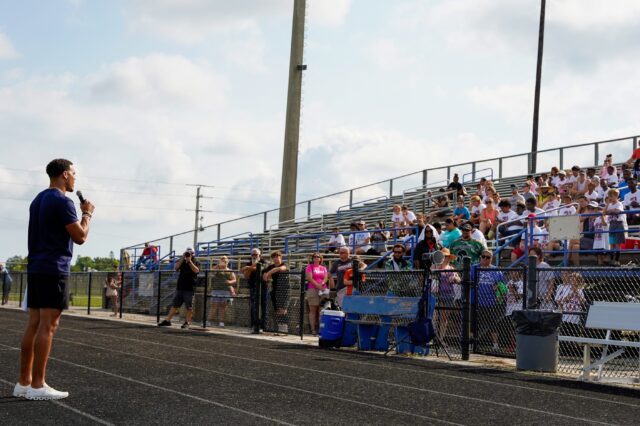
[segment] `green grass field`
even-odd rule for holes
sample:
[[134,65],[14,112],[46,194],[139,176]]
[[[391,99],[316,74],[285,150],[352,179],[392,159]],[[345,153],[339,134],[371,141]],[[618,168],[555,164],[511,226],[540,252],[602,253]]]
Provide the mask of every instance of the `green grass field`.
[[[73,299],[70,303],[70,306],[81,307],[88,307],[88,295],[74,295]],[[99,295],[92,295],[91,300],[91,308],[102,308],[102,297]],[[20,295],[15,293],[11,293],[8,299],[12,302],[18,303],[20,299]]]

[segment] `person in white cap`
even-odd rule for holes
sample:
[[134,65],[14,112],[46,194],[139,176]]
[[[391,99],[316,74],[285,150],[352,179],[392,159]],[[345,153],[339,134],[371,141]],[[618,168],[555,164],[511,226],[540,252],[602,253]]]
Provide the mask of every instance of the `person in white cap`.
[[187,247],[184,254],[176,263],[175,270],[180,272],[177,282],[177,287],[170,311],[166,319],[157,325],[162,326],[171,326],[171,320],[181,306],[184,304],[186,309],[186,319],[181,328],[186,329],[190,327],[193,311],[192,311],[194,291],[197,281],[197,276],[200,271],[200,264],[195,258],[195,254],[193,248]]

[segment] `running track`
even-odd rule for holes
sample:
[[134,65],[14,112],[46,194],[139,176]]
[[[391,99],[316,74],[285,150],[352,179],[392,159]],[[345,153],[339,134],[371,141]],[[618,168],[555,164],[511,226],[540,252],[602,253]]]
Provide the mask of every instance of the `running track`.
[[49,364],[48,381],[52,386],[70,392],[70,398],[57,402],[34,402],[10,397],[16,378],[20,340],[26,317],[21,311],[0,310],[0,417],[2,424],[246,424],[612,424],[637,424],[640,417],[640,391],[589,384],[509,371],[343,351],[328,351],[309,346],[176,329],[167,329],[120,322],[63,317]]

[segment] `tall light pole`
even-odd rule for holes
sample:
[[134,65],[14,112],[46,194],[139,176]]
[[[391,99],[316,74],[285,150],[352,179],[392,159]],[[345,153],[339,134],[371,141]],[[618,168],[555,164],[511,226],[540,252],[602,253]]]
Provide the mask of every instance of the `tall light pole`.
[[292,32],[289,73],[287,103],[281,187],[279,222],[283,222],[294,219],[295,214],[297,173],[301,99],[302,72],[307,69],[303,62],[304,33],[306,0],[294,0]]
[[541,4],[539,30],[536,76],[533,119],[532,141],[531,150],[531,161],[529,173],[534,174],[536,171],[537,158],[538,142],[539,107],[542,65],[543,53],[544,35],[546,0],[541,0]]

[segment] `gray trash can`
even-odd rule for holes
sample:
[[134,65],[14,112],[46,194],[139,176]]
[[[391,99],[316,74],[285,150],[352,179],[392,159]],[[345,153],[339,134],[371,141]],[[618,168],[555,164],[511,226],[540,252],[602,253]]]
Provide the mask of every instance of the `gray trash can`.
[[516,370],[522,370],[548,372],[556,372],[558,361],[558,329],[562,322],[562,312],[543,310],[522,310],[513,312],[512,316],[516,329]]

